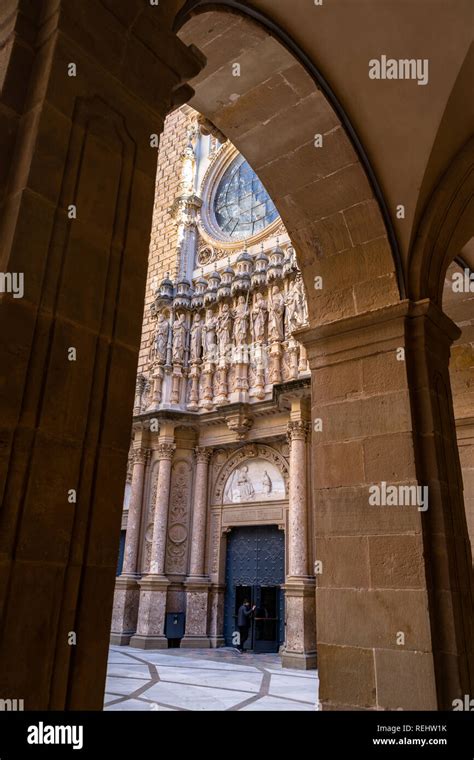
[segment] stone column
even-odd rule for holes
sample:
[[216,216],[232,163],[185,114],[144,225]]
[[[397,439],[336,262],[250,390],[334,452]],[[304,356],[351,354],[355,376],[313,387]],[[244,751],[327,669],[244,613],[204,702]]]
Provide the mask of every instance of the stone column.
[[186,633],[181,643],[183,647],[210,647],[210,642],[207,630],[208,609],[210,580],[204,573],[208,499],[208,479],[209,463],[212,453],[212,449],[197,446],[195,450],[196,457],[191,544],[190,569],[186,584]]
[[[317,647],[320,676],[320,699],[323,710],[346,709],[386,709],[421,710],[452,709],[452,700],[473,693],[468,664],[472,659],[472,575],[448,375],[449,344],[457,332],[455,327],[433,304],[404,302],[299,332],[298,339],[305,343],[312,373],[313,421],[312,445],[316,559],[320,567],[317,578]],[[383,495],[389,486],[396,496],[390,501]]]
[[307,442],[310,425],[301,415],[302,409],[296,408],[288,425],[288,437],[290,444],[288,526],[288,535],[287,542],[289,558],[288,573],[285,584],[286,616],[286,638],[282,661],[283,667],[307,669],[316,667],[315,610],[315,581],[308,573],[308,505]]
[[138,618],[136,634],[130,639],[130,646],[146,649],[167,647],[167,640],[164,633],[167,591],[170,582],[164,574],[166,550],[169,501],[172,462],[175,445],[170,439],[160,436],[157,451],[159,465],[156,496],[150,566],[150,572],[139,581],[140,592]]
[[149,455],[149,451],[142,448],[135,448],[132,453],[133,465],[130,501],[128,515],[122,574],[116,579],[111,634],[111,643],[121,645],[129,643],[131,636],[135,633],[137,621],[139,596],[137,565],[145,472],[145,468]]

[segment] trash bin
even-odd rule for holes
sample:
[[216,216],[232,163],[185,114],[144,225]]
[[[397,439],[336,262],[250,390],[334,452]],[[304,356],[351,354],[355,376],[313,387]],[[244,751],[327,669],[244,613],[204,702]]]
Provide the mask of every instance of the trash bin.
[[185,612],[176,612],[174,613],[167,613],[165,621],[165,635],[168,640],[168,648],[180,647],[180,640],[183,638],[185,629]]

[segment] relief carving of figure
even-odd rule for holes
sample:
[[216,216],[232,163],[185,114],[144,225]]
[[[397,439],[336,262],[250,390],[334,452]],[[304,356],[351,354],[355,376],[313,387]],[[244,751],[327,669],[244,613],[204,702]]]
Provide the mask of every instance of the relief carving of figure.
[[158,316],[156,329],[154,334],[151,336],[150,343],[149,359],[150,363],[156,361],[161,364],[166,362],[166,357],[169,332],[169,322],[161,311]]
[[297,296],[298,307],[298,311],[301,318],[301,325],[308,323],[308,315],[307,302],[302,277],[298,276],[295,283],[295,288]]
[[272,482],[266,470],[265,470],[263,475],[262,478],[262,490],[264,494],[270,494],[272,490]]
[[245,345],[248,331],[249,309],[245,298],[242,294],[238,299],[238,303],[233,312],[234,320],[233,335],[236,346],[241,346]]
[[221,357],[225,355],[230,345],[231,339],[231,313],[228,303],[223,303],[217,322],[217,326],[219,345],[219,353]]
[[237,477],[237,483],[239,494],[241,500],[246,501],[251,500],[255,494],[255,490],[251,481],[248,475],[248,466],[244,465],[239,469]]
[[291,284],[286,297],[287,314],[287,329],[289,334],[301,327],[304,322],[304,305],[301,298],[302,295],[301,288],[295,280]]
[[203,327],[201,317],[199,313],[195,313],[191,329],[190,350],[190,360],[193,362],[199,361],[201,357],[201,352],[203,340]]
[[173,325],[173,339],[172,356],[174,364],[183,362],[186,343],[186,336],[187,330],[185,322],[185,314],[181,313]]
[[216,334],[217,320],[211,308],[206,310],[205,327],[205,331],[204,346],[206,359],[214,359],[216,352]]
[[268,332],[269,341],[284,341],[284,315],[285,305],[284,298],[278,286],[274,285],[269,296],[269,309]]
[[265,335],[265,327],[267,316],[267,305],[261,293],[259,291],[256,296],[252,310],[253,334],[255,343],[263,343]]

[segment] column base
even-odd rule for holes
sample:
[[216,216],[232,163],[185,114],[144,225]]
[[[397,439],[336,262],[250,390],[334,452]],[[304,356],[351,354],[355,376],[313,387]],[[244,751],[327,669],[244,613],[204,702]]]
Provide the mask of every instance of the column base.
[[309,576],[303,577],[288,577],[285,584],[286,619],[287,619],[285,647],[281,655],[282,667],[301,669],[313,669],[317,667],[316,646],[315,593],[315,579]]
[[110,640],[110,644],[121,645],[128,645],[131,638],[136,631],[138,615],[140,591],[139,582],[141,576],[135,575],[121,575],[116,580],[114,598]]
[[163,635],[152,636],[135,634],[135,635],[131,637],[129,643],[130,647],[146,650],[157,649],[168,649],[168,639]]
[[287,668],[303,670],[317,669],[317,657],[316,652],[312,653],[308,653],[288,652],[286,651],[281,654],[281,662],[283,668]]
[[165,616],[166,611],[167,591],[170,582],[165,576],[149,574],[143,577],[138,583],[140,590],[138,617],[136,633],[130,639],[130,646],[143,649],[168,648],[168,641],[164,634]]
[[130,644],[131,639],[134,634],[134,632],[130,633],[111,633],[109,641],[111,645],[122,646],[126,646]]
[[209,638],[200,636],[189,635],[185,635],[181,641],[180,646],[182,648],[211,648],[211,642]]
[[186,626],[185,635],[181,641],[181,647],[190,648],[194,647],[199,648],[208,648],[211,646],[208,634],[208,617],[209,597],[210,579],[206,576],[189,576],[185,584],[186,592]]
[[211,648],[217,648],[224,647],[225,645],[225,640],[223,636],[219,636],[215,637],[214,636],[210,636],[209,641],[210,639],[210,644]]

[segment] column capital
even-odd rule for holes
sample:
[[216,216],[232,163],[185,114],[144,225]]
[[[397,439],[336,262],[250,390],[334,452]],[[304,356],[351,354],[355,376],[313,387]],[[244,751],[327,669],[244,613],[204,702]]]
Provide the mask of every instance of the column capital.
[[131,454],[132,465],[139,464],[146,464],[149,458],[150,454],[150,450],[146,448],[138,448],[133,448]]
[[171,460],[176,447],[174,443],[163,442],[159,442],[156,448],[157,456],[157,460]]
[[196,446],[194,450],[197,463],[204,463],[208,464],[211,458],[213,452],[213,448],[201,446]]
[[289,441],[299,440],[306,441],[310,428],[310,423],[306,421],[302,420],[293,420],[288,423],[287,430],[287,436]]

